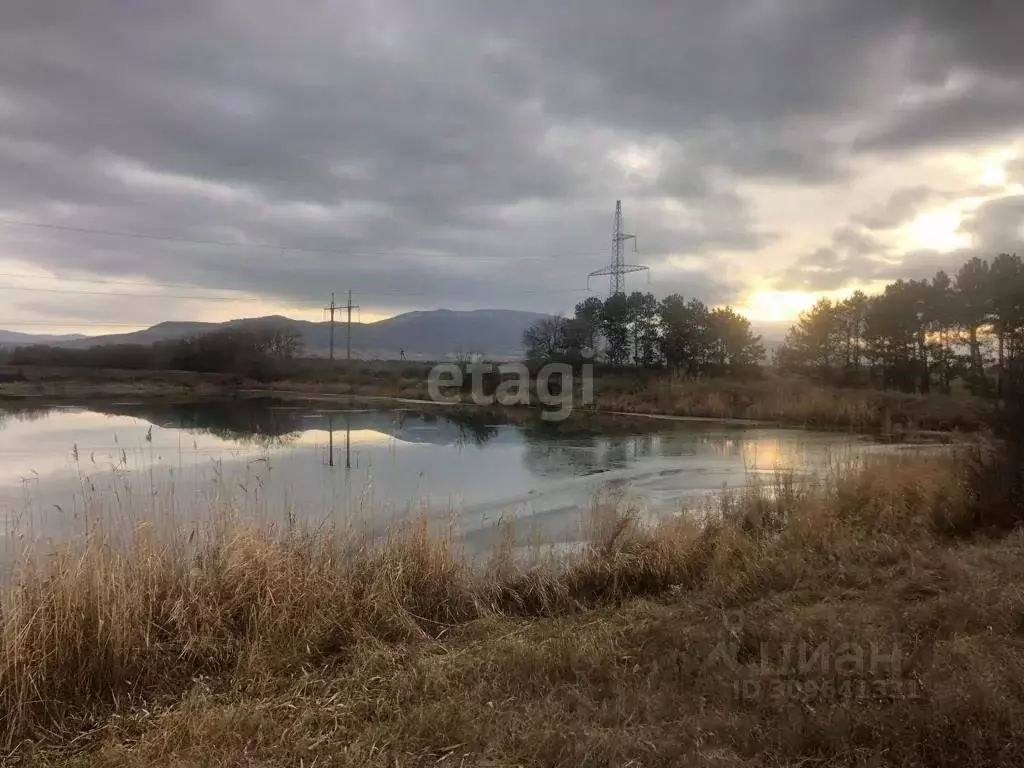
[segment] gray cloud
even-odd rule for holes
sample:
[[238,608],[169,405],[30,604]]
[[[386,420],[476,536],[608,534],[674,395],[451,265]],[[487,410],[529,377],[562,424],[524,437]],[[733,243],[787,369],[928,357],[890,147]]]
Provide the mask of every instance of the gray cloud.
[[813,291],[830,291],[845,288],[855,281],[874,282],[890,282],[900,279],[930,279],[940,270],[953,276],[964,263],[975,256],[990,258],[994,254],[971,247],[945,252],[928,249],[921,249],[903,253],[887,253],[869,257],[856,258],[838,255],[832,249],[824,248],[805,258],[800,263],[778,273],[776,280],[791,286]]
[[1003,166],[1008,182],[1020,184],[1024,183],[1024,157],[1017,157],[1007,162]]
[[947,197],[942,192],[923,185],[903,188],[895,191],[885,203],[872,206],[869,210],[854,217],[854,223],[875,231],[896,229],[910,222],[930,203]]
[[1016,133],[1024,119],[1024,85],[1019,80],[982,80],[957,89],[953,89],[923,103],[895,110],[876,125],[868,129],[857,141],[856,146],[863,150],[905,150],[925,146],[939,146],[981,142]]
[[[1024,13],[1016,3],[993,3],[1000,15],[968,11],[952,1],[831,0],[753,4],[743,0],[618,4],[602,0],[539,2],[340,0],[297,9],[279,0],[142,2],[48,0],[16,0],[0,9],[0,218],[87,228],[147,232],[182,238],[288,244],[331,253],[216,247],[0,225],[0,253],[59,271],[236,288],[284,301],[323,303],[331,290],[357,289],[367,309],[492,306],[566,310],[583,294],[587,273],[607,263],[612,204],[621,197],[659,294],[677,290],[723,301],[735,298],[743,284],[721,267],[720,251],[756,253],[777,236],[733,187],[737,180],[774,180],[824,186],[854,177],[858,152],[899,151],[1002,135],[1020,122],[1022,49],[1017,43]],[[874,273],[876,242],[861,228],[849,228],[787,273],[809,287]],[[878,231],[896,226],[938,193],[915,187],[853,222]],[[701,256],[704,266],[680,273],[663,263],[668,254]],[[936,92],[910,106],[896,106],[899,95],[918,88]],[[123,320],[150,304],[123,309],[120,298],[109,310]],[[947,92],[938,87],[964,71],[968,76]],[[89,298],[74,302],[88,315]]]
[[830,244],[800,258],[797,262],[776,274],[774,280],[777,287],[790,287],[816,291],[824,291],[840,288],[857,278],[872,277],[884,271],[888,266],[886,249],[882,243],[865,231],[848,226],[837,229],[833,234]]
[[[931,278],[939,269],[953,275],[964,262],[974,257],[991,258],[1000,253],[1024,253],[1024,195],[1009,195],[982,203],[960,224],[959,231],[970,236],[970,246],[945,252],[925,248],[903,253],[890,249],[864,232],[848,227],[836,231],[829,246],[818,249],[775,275],[776,285],[786,284],[819,291],[839,289],[855,280],[890,281],[898,278],[917,279]],[[914,208],[919,200],[936,194],[933,189],[915,188],[898,192],[890,203],[875,213],[893,214],[892,219],[905,221],[898,213],[906,203]]]
[[1003,253],[1024,252],[1021,246],[1024,241],[1024,195],[1012,195],[986,202],[973,211],[971,216],[961,224],[960,230],[970,236],[976,248],[992,255]]

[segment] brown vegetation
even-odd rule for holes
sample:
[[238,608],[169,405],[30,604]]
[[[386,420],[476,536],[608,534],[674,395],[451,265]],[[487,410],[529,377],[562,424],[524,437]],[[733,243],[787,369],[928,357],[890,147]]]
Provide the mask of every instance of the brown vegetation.
[[107,399],[114,397],[205,397],[228,391],[239,384],[240,378],[229,374],[206,374],[182,371],[147,371],[112,369],[89,369],[42,366],[0,366],[0,400],[19,400],[40,399],[87,401]]
[[368,395],[390,397],[426,397],[429,366],[385,361],[327,365],[327,361],[320,361],[323,365],[274,383],[259,381],[235,374],[191,371],[0,365],[0,400],[39,398],[70,400],[87,400],[108,398],[114,396],[157,397],[200,397],[238,393],[247,391],[306,396],[316,394],[339,395]]
[[[819,482],[780,476],[710,508],[645,529],[630,510],[595,509],[591,544],[566,562],[519,561],[502,549],[486,564],[465,563],[453,541],[433,538],[421,524],[399,529],[377,547],[350,533],[254,530],[226,519],[197,538],[140,533],[129,549],[92,537],[59,557],[24,567],[3,599],[0,650],[0,719],[7,763],[101,766],[632,765],[1019,765],[1024,761],[1024,649],[1019,638],[1024,621],[1024,543],[989,474],[989,459],[974,453],[957,459],[920,457],[847,468]],[[793,648],[815,653],[811,664],[783,655]]]
[[[801,426],[901,433],[921,430],[973,432],[982,429],[993,407],[993,402],[963,392],[952,395],[934,393],[926,395],[868,389],[849,389],[817,384],[807,377],[770,374],[755,380],[691,379],[676,377],[663,372],[610,372],[599,372],[594,385],[595,410],[723,419],[745,419]],[[41,398],[84,401],[113,397],[160,397],[197,398],[228,394],[263,394],[298,398],[348,396],[429,399],[427,381],[430,365],[419,363],[361,361],[271,383],[261,383],[233,375],[167,371],[84,370],[64,368],[0,367],[0,398],[24,399]],[[464,401],[471,403],[467,384]]]
[[868,389],[851,389],[820,385],[804,377],[771,375],[756,381],[696,380],[677,379],[667,376],[605,376],[594,387],[599,410],[719,418],[740,418],[828,429],[837,428],[882,432],[925,430],[948,431],[976,431],[983,427],[992,407],[992,403],[965,393],[954,395],[931,394],[927,395]]
[[[844,388],[819,384],[806,377],[769,374],[753,380],[699,379],[673,376],[660,371],[624,372],[599,372],[595,378],[593,411],[652,414],[686,417],[751,420],[824,429],[844,429],[898,434],[919,431],[950,431],[973,432],[984,429],[994,403],[962,391],[954,395],[908,393],[861,388]],[[270,386],[274,393],[306,396],[340,394],[427,399],[427,367],[396,367],[358,368],[341,380],[287,381]],[[469,392],[463,398],[469,403]]]

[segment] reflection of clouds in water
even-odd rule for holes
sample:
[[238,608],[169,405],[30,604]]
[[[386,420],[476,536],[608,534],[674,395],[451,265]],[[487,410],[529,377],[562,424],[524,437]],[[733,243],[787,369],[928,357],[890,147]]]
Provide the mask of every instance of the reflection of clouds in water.
[[25,478],[73,477],[101,472],[121,464],[126,455],[135,455],[153,464],[195,462],[208,458],[241,456],[253,453],[259,449],[206,433],[189,433],[176,429],[161,429],[137,418],[99,414],[87,411],[63,411],[51,412],[46,419],[17,423],[0,435],[0,484]]
[[[385,445],[395,439],[392,435],[369,429],[350,429],[347,434],[352,445]],[[331,431],[326,429],[311,429],[295,436],[290,445],[295,446],[322,446],[329,442],[331,435]],[[339,434],[343,438],[347,435],[343,424],[334,430],[334,439],[338,440]]]

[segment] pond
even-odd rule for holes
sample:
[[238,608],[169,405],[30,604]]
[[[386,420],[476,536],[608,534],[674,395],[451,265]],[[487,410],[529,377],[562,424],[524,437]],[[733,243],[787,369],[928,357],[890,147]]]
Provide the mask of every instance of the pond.
[[868,452],[904,450],[907,446],[882,445],[862,436],[724,423],[593,416],[554,423],[520,413],[511,423],[488,412],[415,406],[259,399],[226,399],[191,403],[125,402],[83,406],[0,407],[0,530],[8,543],[64,539],[100,522],[115,532],[145,520],[185,527],[220,507],[260,521],[286,522],[291,519],[315,525],[359,518],[380,528],[413,515],[445,520],[472,548],[492,545],[498,519],[516,518],[516,536],[546,543],[573,542],[583,539],[586,514],[601,489],[624,494],[643,514],[653,517],[670,514],[724,489],[742,486],[753,475],[781,470],[822,471],[828,463]]

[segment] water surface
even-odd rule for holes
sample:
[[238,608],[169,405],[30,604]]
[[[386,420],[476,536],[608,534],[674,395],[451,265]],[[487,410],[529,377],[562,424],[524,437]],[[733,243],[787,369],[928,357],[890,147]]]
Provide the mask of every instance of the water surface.
[[716,423],[592,417],[555,424],[532,418],[504,424],[481,413],[388,406],[357,408],[338,404],[257,399],[178,404],[121,402],[102,405],[18,408],[0,406],[0,528],[10,540],[62,539],[100,520],[114,531],[151,518],[185,527],[212,509],[230,507],[247,516],[278,522],[292,518],[316,524],[358,517],[382,523],[417,513],[445,519],[471,543],[486,545],[499,518],[516,517],[518,531],[551,542],[580,540],[586,515],[597,492],[608,489],[622,494],[650,517],[677,512],[684,505],[746,482],[752,474],[782,470],[821,471],[829,463],[867,452],[900,450],[846,434]]

